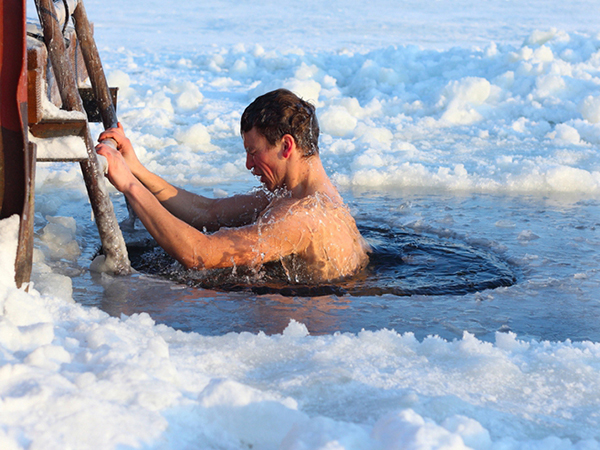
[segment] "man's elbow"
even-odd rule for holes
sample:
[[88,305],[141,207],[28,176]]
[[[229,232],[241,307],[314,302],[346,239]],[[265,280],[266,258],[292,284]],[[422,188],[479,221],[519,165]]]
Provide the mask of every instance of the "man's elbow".
[[186,254],[172,255],[186,270],[201,270],[206,268],[205,264],[202,258],[198,256],[195,252],[190,254]]

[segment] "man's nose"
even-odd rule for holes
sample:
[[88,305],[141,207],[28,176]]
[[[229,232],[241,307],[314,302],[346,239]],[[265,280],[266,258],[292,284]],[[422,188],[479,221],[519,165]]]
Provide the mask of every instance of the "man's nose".
[[254,166],[253,156],[249,153],[247,153],[246,164],[246,166],[247,170],[251,170]]

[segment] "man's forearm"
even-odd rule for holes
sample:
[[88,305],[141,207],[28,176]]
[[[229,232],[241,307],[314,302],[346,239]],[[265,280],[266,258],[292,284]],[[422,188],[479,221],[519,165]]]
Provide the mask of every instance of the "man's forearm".
[[196,250],[206,248],[206,237],[199,231],[173,215],[165,208],[161,204],[155,195],[139,182],[133,182],[124,193],[136,213],[148,231],[165,251],[187,268],[202,267],[203,256]]
[[213,201],[205,197],[191,193],[183,189],[174,186],[159,176],[151,172],[141,165],[134,173],[138,179],[156,198],[169,212],[185,222],[197,228],[203,227],[214,228],[213,220],[210,216],[209,211]]
[[177,195],[177,188],[169,183],[161,177],[151,172],[143,166],[141,165],[133,169],[132,167],[132,172],[141,183],[161,202],[163,202]]
[[268,204],[270,200],[266,194],[258,192],[252,194],[240,195],[225,198],[213,199],[202,196],[174,186],[159,176],[151,172],[141,165],[132,172],[136,177],[156,198],[170,213],[192,226],[200,230],[215,231],[224,226],[233,227],[245,225],[254,221],[258,215]]

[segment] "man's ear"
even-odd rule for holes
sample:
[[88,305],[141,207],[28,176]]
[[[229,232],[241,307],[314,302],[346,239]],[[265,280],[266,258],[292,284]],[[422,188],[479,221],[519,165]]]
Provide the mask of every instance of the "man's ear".
[[282,137],[282,157],[287,158],[291,155],[292,151],[295,147],[295,141],[294,139],[291,135],[287,134]]

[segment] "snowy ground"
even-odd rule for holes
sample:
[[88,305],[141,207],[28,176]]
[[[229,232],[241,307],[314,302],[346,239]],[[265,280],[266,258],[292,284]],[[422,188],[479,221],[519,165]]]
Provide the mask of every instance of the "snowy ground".
[[[164,177],[202,194],[218,196],[247,189],[255,182],[245,170],[238,124],[241,111],[256,95],[284,85],[318,105],[324,163],[360,220],[374,215],[389,224],[478,246],[508,259],[521,276],[516,286],[459,297],[373,300],[372,306],[390,313],[390,326],[347,332],[311,335],[299,309],[278,308],[280,329],[219,334],[183,332],[156,322],[137,303],[130,313],[115,317],[82,303],[122,302],[121,313],[134,301],[144,277],[121,281],[105,274],[89,274],[89,258],[98,244],[77,166],[38,164],[34,282],[29,294],[15,288],[12,274],[17,223],[13,218],[0,223],[0,448],[183,448],[386,449],[407,448],[544,449],[600,449],[600,317],[599,286],[600,169],[597,153],[600,138],[600,38],[596,31],[599,6],[595,1],[556,2],[473,1],[390,2],[213,2],[124,2],[87,0],[87,7],[111,84],[120,86],[119,115],[145,163]],[[206,298],[177,296],[182,287],[167,285],[147,307],[149,312],[169,303],[169,289],[180,301],[182,316],[204,307],[240,319],[226,309],[238,300],[208,293]],[[305,311],[332,312],[307,298]],[[124,215],[121,196],[114,195],[119,215]],[[99,281],[78,285],[86,277]]]

